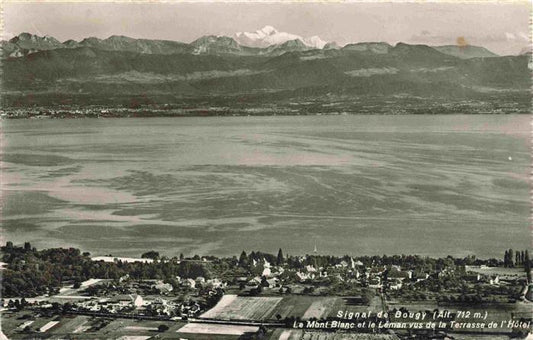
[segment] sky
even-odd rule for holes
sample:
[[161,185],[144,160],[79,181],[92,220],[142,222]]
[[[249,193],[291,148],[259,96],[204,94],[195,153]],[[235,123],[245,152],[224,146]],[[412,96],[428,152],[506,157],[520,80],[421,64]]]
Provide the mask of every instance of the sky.
[[382,41],[394,44],[399,42],[438,45],[456,44],[458,39],[472,45],[483,46],[501,55],[516,54],[530,47],[529,39],[530,1],[519,2],[459,3],[384,3],[355,2],[349,3],[231,3],[227,2],[171,3],[4,3],[4,21],[3,40],[23,32],[52,36],[61,41],[70,39],[79,40],[88,37],[106,38],[112,35],[123,35],[135,38],[163,39],[190,42],[201,36],[210,34],[231,36],[237,32],[246,31],[253,32],[267,25],[274,26],[277,30],[307,37],[316,35],[327,41],[334,41],[342,45],[353,42]]

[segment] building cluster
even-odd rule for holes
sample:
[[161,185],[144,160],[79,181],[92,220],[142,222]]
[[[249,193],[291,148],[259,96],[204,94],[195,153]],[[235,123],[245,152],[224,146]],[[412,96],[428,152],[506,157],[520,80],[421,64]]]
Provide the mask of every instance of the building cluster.
[[[438,293],[428,288],[436,282],[449,280],[451,279],[471,286],[481,284],[488,286],[499,287],[502,283],[499,274],[484,273],[467,266],[460,268],[452,264],[439,269],[423,269],[390,264],[366,264],[353,258],[347,258],[320,266],[312,263],[309,256],[297,257],[297,262],[285,263],[274,265],[265,259],[251,260],[248,276],[238,276],[232,283],[240,287],[240,291],[245,295],[247,291],[252,294],[257,293],[257,289],[271,289],[271,292],[278,291],[282,293],[299,293],[315,295],[331,294],[342,295],[365,287],[380,292],[396,292],[400,293],[407,290],[415,290],[421,293],[428,289],[429,296],[437,297]],[[333,292],[333,287],[342,287]]]

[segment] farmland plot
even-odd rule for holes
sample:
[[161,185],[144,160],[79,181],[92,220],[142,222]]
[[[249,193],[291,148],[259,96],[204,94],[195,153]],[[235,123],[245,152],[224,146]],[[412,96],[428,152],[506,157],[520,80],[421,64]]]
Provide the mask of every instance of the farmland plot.
[[323,317],[327,317],[334,306],[337,298],[333,297],[326,297],[324,298],[320,298],[312,302],[312,303],[306,311],[302,317],[302,319],[306,319],[315,318],[319,319]]
[[246,333],[254,333],[258,331],[259,327],[255,326],[226,325],[224,324],[207,324],[193,323],[189,323],[181,328],[176,332],[181,333],[195,333],[206,334],[229,335],[242,335]]
[[255,320],[262,321],[268,319],[274,309],[282,299],[277,297],[239,297],[235,295],[225,295],[216,306],[201,315],[202,318],[211,318],[229,320]]
[[280,335],[278,339],[281,340],[299,340],[302,338],[303,332],[302,330],[294,330],[288,329],[290,330],[283,330]]
[[[354,333],[345,333],[337,332],[333,333],[331,332],[309,331],[303,331],[300,338],[297,340],[393,340],[398,338],[394,336],[387,334],[376,334]],[[292,336],[289,340],[295,340]]]
[[288,295],[283,297],[282,301],[276,306],[275,310],[270,317],[273,320],[277,320],[276,315],[280,314],[281,318],[292,317],[302,317],[309,308],[311,304],[322,297],[299,295]]
[[46,324],[47,325],[42,326],[39,330],[39,332],[44,333],[48,331],[50,329],[59,324],[59,321],[51,321]]
[[79,316],[66,316],[61,319],[61,324],[56,328],[53,331],[54,334],[78,334],[86,332],[92,325],[90,321],[91,317],[78,315]]

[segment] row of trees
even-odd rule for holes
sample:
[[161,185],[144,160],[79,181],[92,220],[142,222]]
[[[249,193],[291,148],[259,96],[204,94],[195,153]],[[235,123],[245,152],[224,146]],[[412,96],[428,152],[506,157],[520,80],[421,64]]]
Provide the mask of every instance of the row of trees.
[[272,264],[281,265],[285,263],[285,259],[281,247],[278,252],[277,256],[268,253],[258,252],[252,251],[249,255],[243,250],[239,257],[238,264],[241,267],[248,267],[255,261],[259,262],[260,261],[267,261]]
[[503,260],[504,262],[504,266],[507,267],[524,266],[524,267],[528,266],[530,268],[531,266],[529,254],[528,250],[522,251],[513,251],[513,249],[510,249],[505,251]]

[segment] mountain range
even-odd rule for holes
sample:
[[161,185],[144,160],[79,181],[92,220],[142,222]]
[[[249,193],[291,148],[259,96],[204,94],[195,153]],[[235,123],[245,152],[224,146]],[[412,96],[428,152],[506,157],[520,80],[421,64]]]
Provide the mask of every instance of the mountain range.
[[[2,58],[13,58],[25,56],[40,51],[67,48],[89,47],[104,50],[133,52],[147,54],[178,54],[182,53],[205,54],[270,55],[280,55],[286,52],[319,49],[342,49],[337,43],[324,41],[318,36],[304,38],[295,34],[281,32],[270,26],[266,26],[255,32],[236,32],[233,37],[209,35],[201,37],[190,43],[165,40],[149,39],[136,39],[124,36],[113,35],[105,39],[90,37],[80,41],[70,40],[62,42],[50,36],[39,36],[28,33],[22,33],[9,40],[1,42]],[[496,54],[482,47],[474,46],[457,46],[449,45],[431,47],[442,53],[465,59],[480,57],[496,57]],[[347,44],[342,48],[361,51],[367,48],[374,49],[383,48],[387,49],[390,45],[383,43],[360,43],[356,44]]]
[[342,96],[349,98],[360,96],[380,96],[384,98],[401,95],[425,98],[451,98],[458,100],[500,96],[510,99],[520,95],[520,102],[528,103],[531,78],[528,66],[530,55],[499,56],[482,47],[433,46],[399,43],[394,46],[383,42],[355,43],[341,47],[334,43],[324,41],[318,37],[305,38],[282,32],[268,26],[255,32],[236,33],[235,37],[219,36],[204,36],[190,43],[163,40],[137,39],[121,36],[112,36],[106,39],[88,38],[78,41],[70,40],[62,42],[50,36],[43,37],[24,33],[2,43],[2,97],[5,105],[35,105],[28,96],[44,105],[55,105],[68,96],[67,102],[83,100],[93,104],[110,103],[118,97],[159,96],[170,102],[180,102],[194,98],[225,98],[225,103],[236,103],[232,98],[246,98],[250,100],[299,102],[305,98],[327,98]]

